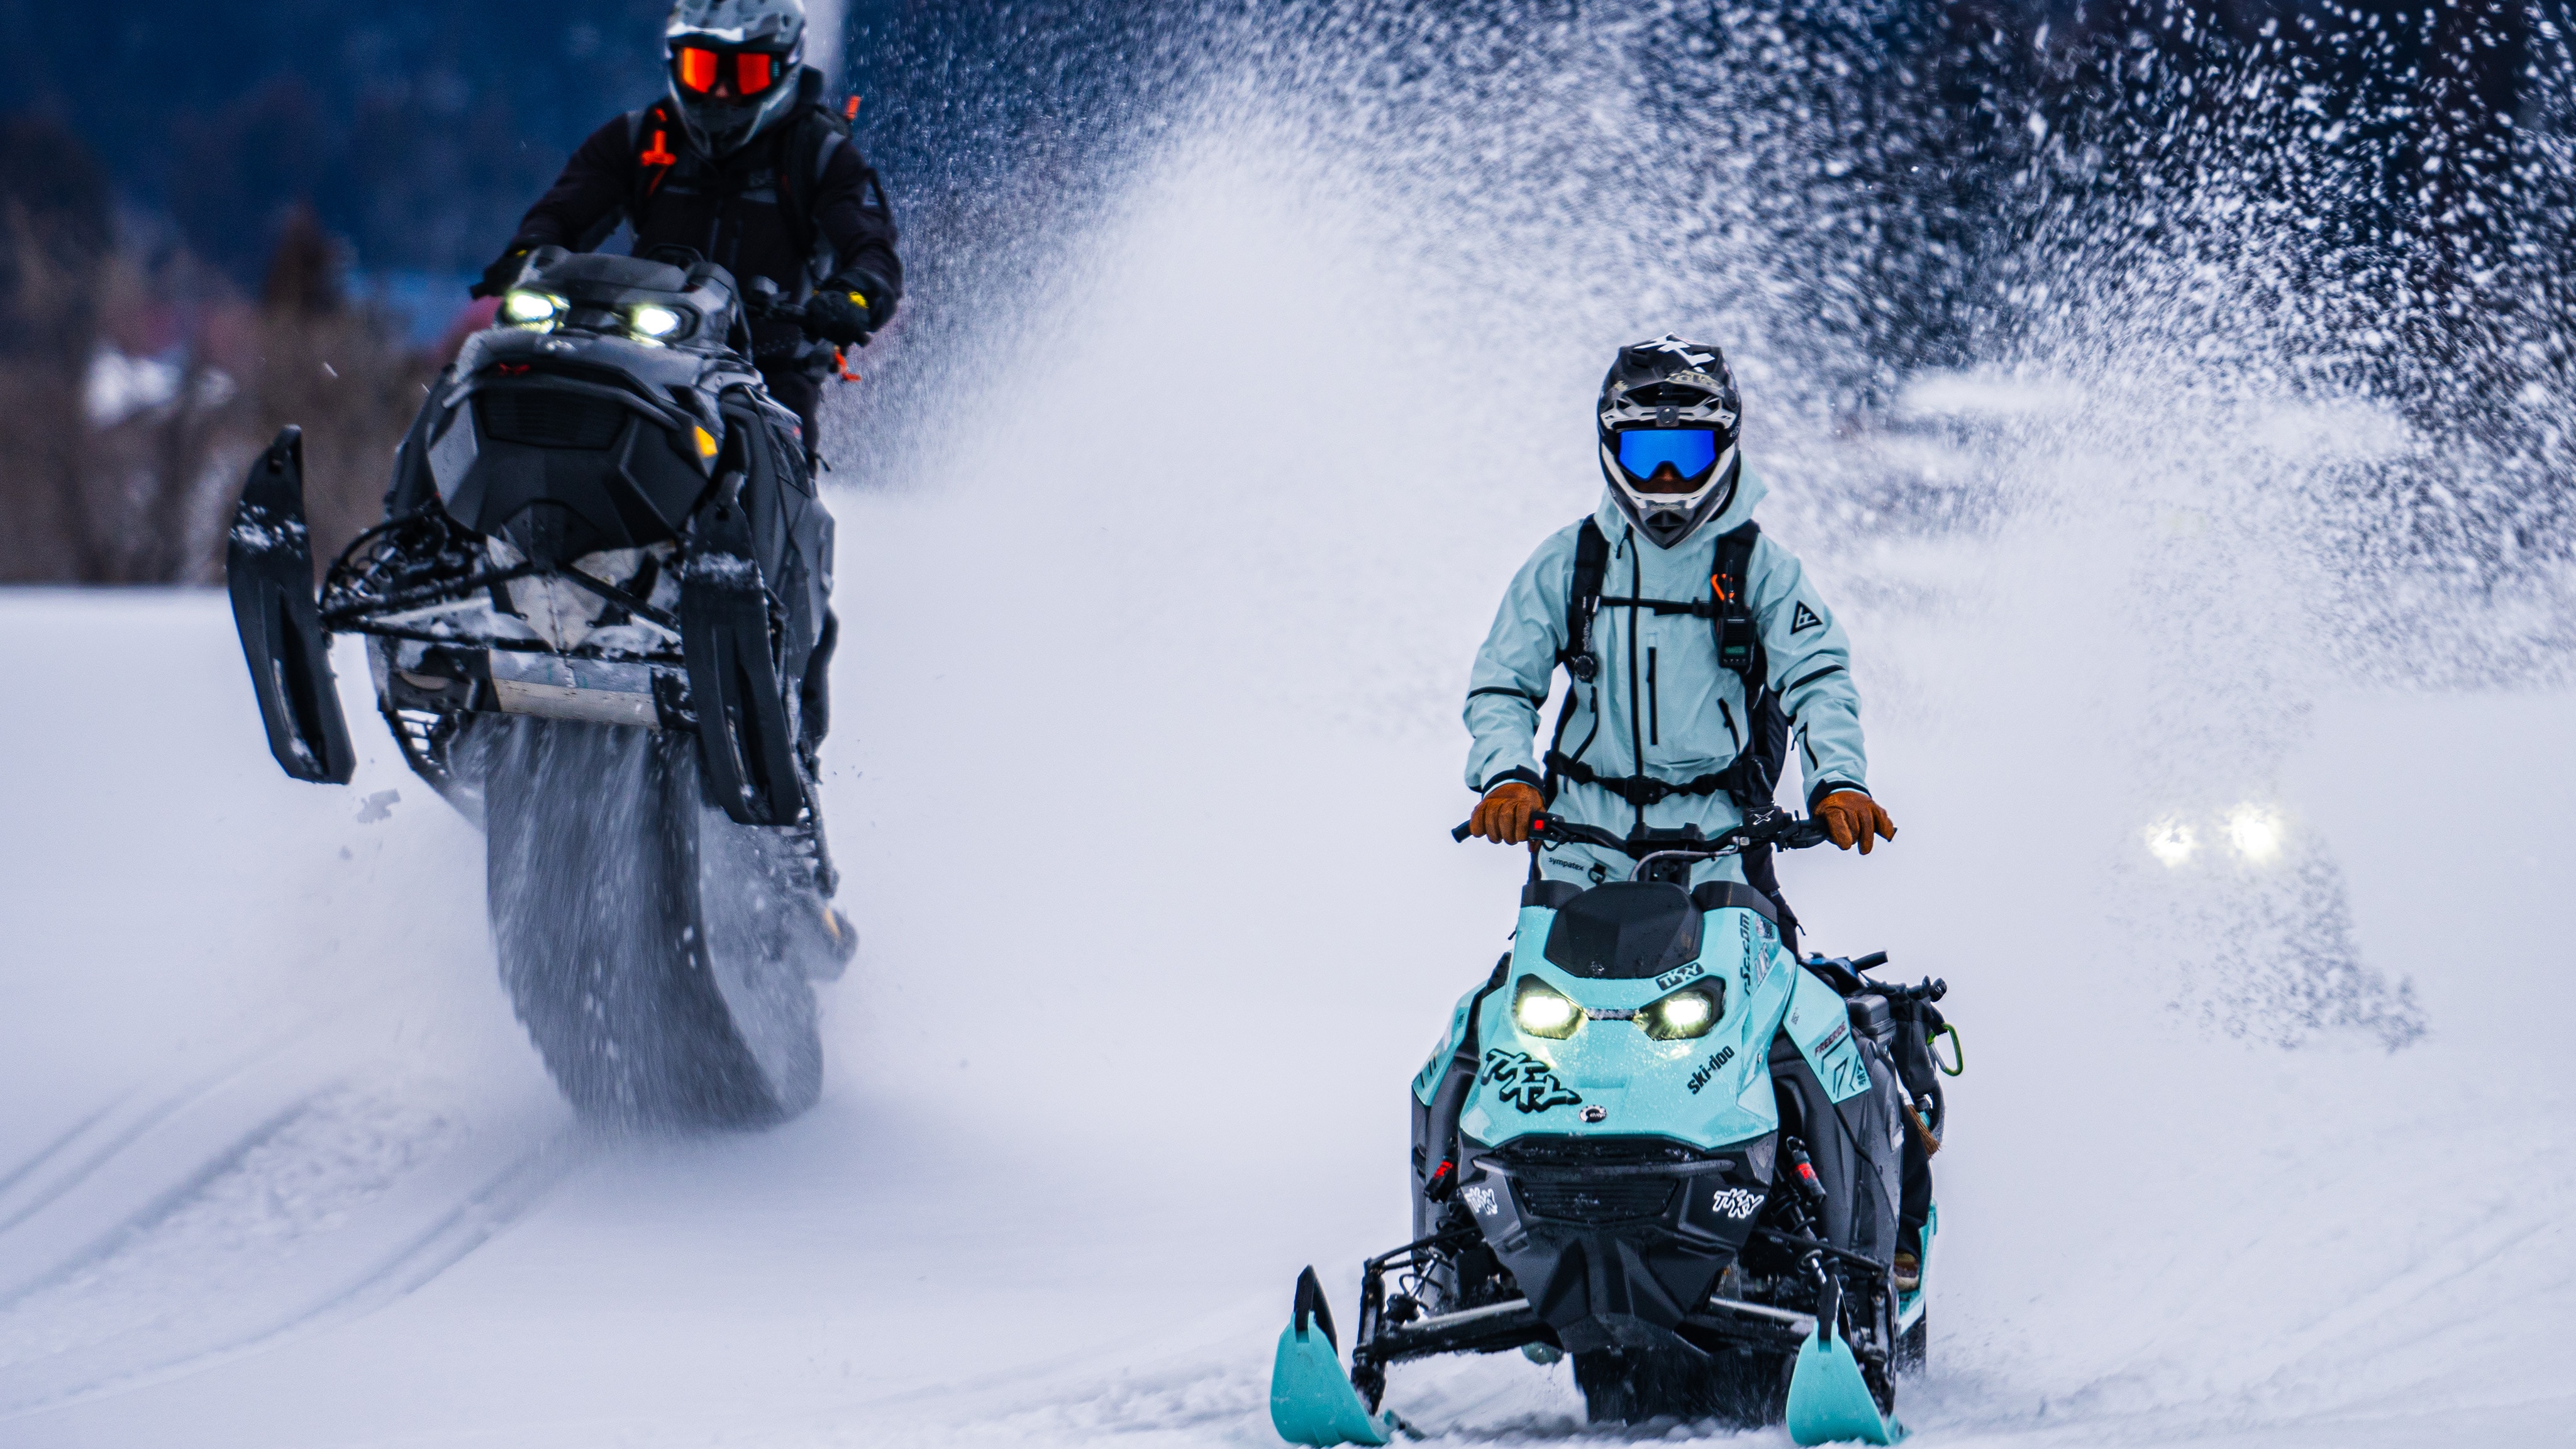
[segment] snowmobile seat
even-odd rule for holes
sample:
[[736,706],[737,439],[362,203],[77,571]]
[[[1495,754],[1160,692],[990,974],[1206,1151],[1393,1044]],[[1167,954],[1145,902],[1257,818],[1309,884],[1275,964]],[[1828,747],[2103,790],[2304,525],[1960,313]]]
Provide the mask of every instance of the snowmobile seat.
[[1697,909],[1706,912],[1732,907],[1749,909],[1776,927],[1780,921],[1779,910],[1772,897],[1756,887],[1726,880],[1705,881],[1692,889],[1692,901]]
[[1589,888],[1569,882],[1542,879],[1530,881],[1523,889],[1520,903],[1523,908],[1535,907],[1559,911]]

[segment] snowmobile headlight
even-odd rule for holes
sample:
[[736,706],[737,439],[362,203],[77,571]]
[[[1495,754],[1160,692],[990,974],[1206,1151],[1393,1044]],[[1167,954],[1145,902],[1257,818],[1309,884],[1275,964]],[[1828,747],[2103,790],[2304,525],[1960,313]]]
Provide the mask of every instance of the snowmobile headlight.
[[1512,1010],[1515,1023],[1524,1033],[1548,1039],[1564,1039],[1573,1035],[1585,1019],[1583,1010],[1574,1002],[1535,977],[1522,977],[1516,989]]
[[677,310],[660,304],[642,303],[631,308],[627,315],[628,328],[637,339],[656,343],[681,335],[686,328],[687,318]]
[[512,290],[505,295],[501,309],[505,318],[514,325],[548,328],[559,319],[564,309],[561,299],[534,290]]
[[1637,1012],[1636,1020],[1653,1040],[1679,1040],[1703,1036],[1714,1026],[1720,1015],[1719,1002],[1708,990],[1696,987],[1677,991],[1658,1000]]

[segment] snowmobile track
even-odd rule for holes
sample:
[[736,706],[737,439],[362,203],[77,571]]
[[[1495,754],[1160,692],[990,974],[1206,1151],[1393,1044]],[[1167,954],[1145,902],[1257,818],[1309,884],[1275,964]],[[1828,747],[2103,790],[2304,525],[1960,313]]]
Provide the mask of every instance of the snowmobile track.
[[[163,1096],[130,1095],[98,1110],[0,1180],[0,1309],[107,1250],[132,1227],[186,1196],[230,1159],[332,1084],[319,1087],[281,1058],[310,1030],[245,1055]],[[211,1139],[226,1144],[209,1155],[203,1144]]]
[[[399,1190],[369,1203],[345,1225],[289,1246],[304,1268],[283,1291],[245,1291],[209,1317],[191,1282],[175,1284],[169,1292],[109,1302],[107,1332],[75,1333],[67,1347],[0,1363],[0,1421],[172,1379],[373,1313],[424,1286],[524,1217],[586,1156],[587,1133],[568,1130],[514,1155],[477,1152],[472,1144],[409,1175]],[[21,1314],[80,1317],[86,1268],[113,1285],[120,1259],[145,1260],[129,1278],[147,1275],[155,1237],[189,1208],[191,1198],[223,1178],[303,1112],[300,1108],[196,1175],[192,1187],[165,1195],[166,1206],[148,1220],[126,1224],[107,1248],[66,1265],[0,1304],[0,1355],[13,1347],[6,1319]],[[255,1260],[241,1264],[246,1283],[265,1265]],[[175,1302],[201,1311],[197,1318],[169,1311]]]

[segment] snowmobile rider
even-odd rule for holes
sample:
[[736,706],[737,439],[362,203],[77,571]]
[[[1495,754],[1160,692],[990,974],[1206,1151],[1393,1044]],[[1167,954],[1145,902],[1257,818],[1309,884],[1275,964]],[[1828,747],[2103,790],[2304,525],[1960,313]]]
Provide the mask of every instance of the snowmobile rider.
[[779,318],[754,323],[754,359],[772,396],[801,419],[809,463],[820,458],[817,411],[823,378],[834,368],[836,349],[857,349],[893,318],[902,289],[896,227],[878,179],[847,134],[848,116],[822,103],[822,75],[804,64],[806,19],[802,0],[678,0],[665,26],[669,94],[646,107],[611,120],[583,143],[472,293],[496,297],[516,281],[528,252],[549,244],[581,252],[597,248],[623,222],[632,228],[636,256],[666,245],[683,246],[728,269],[741,285],[760,275],[777,283],[783,301],[806,303],[807,327]]
[[[1473,737],[1465,779],[1481,795],[1471,830],[1493,843],[1526,844],[1532,815],[1543,809],[1624,836],[1637,826],[1725,831],[1771,801],[1787,751],[1797,752],[1810,808],[1837,847],[1868,852],[1896,826],[1870,794],[1847,638],[1795,555],[1760,532],[1751,515],[1766,491],[1740,454],[1741,397],[1718,348],[1667,336],[1621,348],[1604,378],[1595,419],[1606,494],[1591,516],[1548,537],[1513,578],[1474,665],[1463,717]],[[1541,877],[1581,885],[1628,879],[1635,863],[1617,853],[1569,842],[1540,852]],[[1771,897],[1792,951],[1796,932],[1766,850],[1697,863],[1689,881],[1742,880]],[[1570,678],[1547,754],[1533,760],[1532,741],[1557,668]]]

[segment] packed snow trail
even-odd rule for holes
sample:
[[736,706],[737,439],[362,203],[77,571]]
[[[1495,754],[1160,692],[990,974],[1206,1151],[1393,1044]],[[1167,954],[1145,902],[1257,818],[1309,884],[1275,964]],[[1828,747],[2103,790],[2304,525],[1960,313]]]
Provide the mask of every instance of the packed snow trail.
[[[863,954],[826,998],[827,1089],[814,1113],[757,1136],[602,1138],[573,1123],[511,1018],[483,935],[479,840],[403,770],[368,710],[356,651],[337,656],[363,759],[346,791],[290,783],[267,760],[219,596],[32,593],[0,600],[8,952],[0,958],[0,1442],[16,1446],[1265,1444],[1268,1353],[1302,1264],[1348,1304],[1359,1258],[1403,1234],[1401,1093],[1456,995],[1500,949],[1521,867],[1508,851],[1457,845],[1460,678],[1503,582],[1534,542],[1595,499],[1585,402],[1607,347],[1665,322],[1607,316],[1574,341],[1463,334],[1371,250],[1347,190],[1182,150],[1138,183],[1085,274],[1026,309],[1006,367],[959,358],[946,432],[887,443],[888,488],[838,493],[843,646],[824,790]],[[2156,545],[2121,509],[2165,485],[2144,461],[2051,454],[1977,423],[2000,383],[1921,389],[1915,435],[1802,448],[1844,473],[1772,471],[1782,496],[1876,467],[1944,467],[2048,494],[1991,529],[1854,543],[1786,506],[1777,531],[1806,553],[1855,635],[1877,786],[1904,831],[1882,854],[1796,858],[1787,882],[1824,950],[1892,950],[1892,974],[1946,976],[1968,1049],[1943,1184],[1933,1372],[1904,1391],[1921,1444],[2521,1445],[2564,1441],[2576,1185],[2555,1011],[2566,851],[2531,826],[2576,807],[2563,695],[2363,691],[2296,668],[2296,638],[2262,636],[2260,666],[2178,667],[2121,609]],[[1448,1442],[1691,1440],[1700,1426],[1586,1431],[1567,1373],[1507,1357],[1399,1368],[1388,1402]],[[2232,936],[2344,932],[2386,1006],[2405,977],[2420,1039],[2375,1018],[2288,1027],[2170,923],[2211,920]],[[2141,731],[2158,708],[2218,719],[2261,781],[2175,768]],[[2223,823],[2253,803],[2323,896],[2230,851]],[[2215,611],[2300,598],[2300,578],[2219,570],[2193,579]],[[1422,361],[1519,357],[1453,406],[1418,387]],[[2198,821],[2200,852],[2168,868],[2147,847],[2170,820]],[[2088,430],[2083,391],[2002,390]],[[1294,275],[1337,305],[1302,309],[1244,279]],[[1753,454],[1798,441],[1767,433],[1755,382]]]

